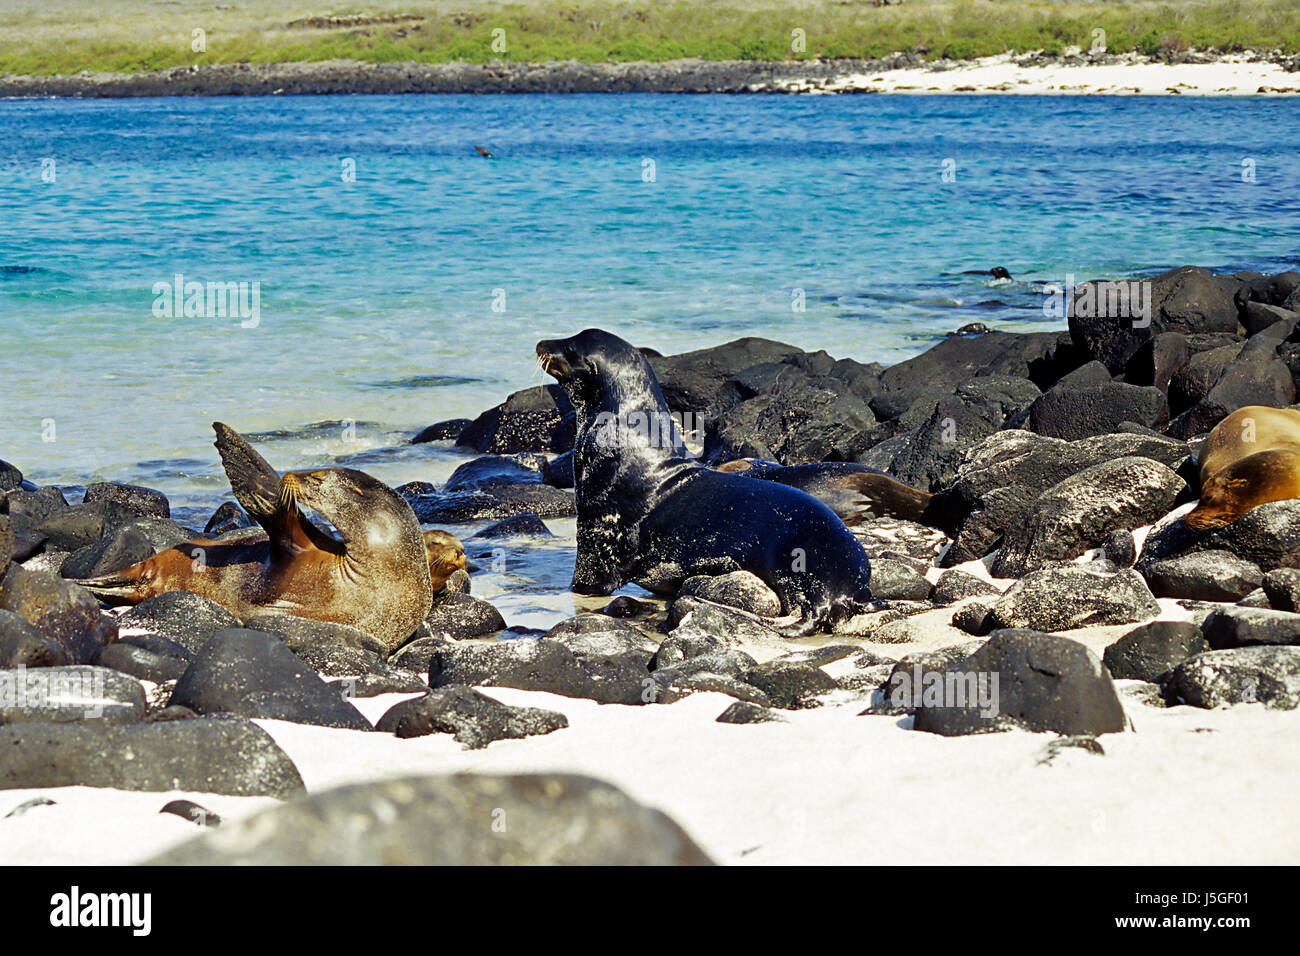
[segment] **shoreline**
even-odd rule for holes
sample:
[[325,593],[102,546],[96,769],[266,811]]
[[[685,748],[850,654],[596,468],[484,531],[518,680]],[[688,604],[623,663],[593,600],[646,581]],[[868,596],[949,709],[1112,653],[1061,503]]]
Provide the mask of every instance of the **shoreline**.
[[1187,53],[1172,57],[1101,54],[1058,56],[1006,54],[974,60],[929,62],[914,54],[898,54],[878,60],[740,61],[677,60],[660,62],[586,63],[576,61],[464,63],[368,63],[350,60],[178,67],[144,73],[84,72],[73,75],[0,75],[0,98],[121,98],[171,96],[252,96],[299,95],[639,93],[702,94],[862,94],[1165,95],[1241,96],[1300,94],[1300,58],[1275,52],[1231,54]]

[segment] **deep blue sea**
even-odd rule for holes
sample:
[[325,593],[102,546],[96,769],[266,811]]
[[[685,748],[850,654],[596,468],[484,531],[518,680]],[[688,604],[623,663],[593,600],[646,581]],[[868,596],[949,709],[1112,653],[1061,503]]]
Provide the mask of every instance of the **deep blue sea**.
[[[1300,158],[1293,141],[1300,105],[1277,99],[870,96],[368,96],[0,101],[0,454],[41,484],[107,479],[149,483],[199,512],[227,491],[211,441],[214,418],[254,434],[267,458],[282,469],[349,461],[393,482],[446,476],[457,457],[435,446],[383,452],[426,423],[473,414],[542,378],[532,354],[534,341],[596,325],[667,353],[757,334],[866,361],[897,362],[972,320],[1005,329],[1062,328],[1042,314],[1042,282],[1139,275],[1190,262],[1221,270],[1294,268],[1300,259]],[[157,314],[157,287],[179,274],[190,281],[257,284],[260,310],[252,327],[236,316]],[[1002,265],[1016,282],[962,273]],[[1243,160],[1253,161],[1256,182],[1242,181]]]

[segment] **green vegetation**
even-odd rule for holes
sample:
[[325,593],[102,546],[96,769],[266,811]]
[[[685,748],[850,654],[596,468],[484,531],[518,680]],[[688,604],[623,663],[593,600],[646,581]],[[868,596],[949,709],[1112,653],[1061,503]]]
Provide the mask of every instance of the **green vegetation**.
[[[1058,51],[1093,45],[1096,30],[1103,30],[1109,52],[1203,49],[1300,52],[1300,4],[1293,0],[1199,0],[1163,3],[1136,0],[1037,2],[1029,0],[910,0],[879,8],[867,0],[655,0],[544,2],[349,0],[336,7],[307,7],[299,0],[11,0],[0,11],[0,72],[47,74],[92,71],[139,71],[196,64],[313,61],[341,58],[375,62],[486,62],[494,58],[524,61],[575,59],[591,62],[698,58],[731,59],[875,58],[902,51],[920,52],[929,58],[968,58],[1005,52]],[[805,31],[802,50],[795,39],[795,30]]]

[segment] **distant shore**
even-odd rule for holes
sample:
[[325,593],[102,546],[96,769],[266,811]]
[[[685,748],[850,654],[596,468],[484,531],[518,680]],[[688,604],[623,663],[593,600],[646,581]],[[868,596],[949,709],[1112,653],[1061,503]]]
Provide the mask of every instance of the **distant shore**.
[[372,63],[344,60],[274,64],[228,64],[174,68],[139,73],[93,72],[54,76],[0,74],[0,97],[114,97],[440,93],[444,94],[611,93],[782,93],[788,94],[885,93],[1092,95],[1300,95],[1300,57],[1277,53],[1189,54],[1173,58],[1137,54],[1056,56],[1007,54],[974,60],[928,61],[914,54],[900,54],[876,60],[850,59],[790,61],[706,60],[687,59],[660,62],[584,63],[579,61],[463,63]]

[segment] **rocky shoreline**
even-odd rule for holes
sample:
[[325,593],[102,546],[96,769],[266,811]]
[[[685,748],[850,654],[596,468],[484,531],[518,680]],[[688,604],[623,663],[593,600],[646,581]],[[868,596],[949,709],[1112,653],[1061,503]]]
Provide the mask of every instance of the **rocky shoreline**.
[[[906,738],[987,737],[991,731],[1053,735],[1044,764],[1073,749],[1095,760],[1150,714],[1229,709],[1219,727],[1263,711],[1284,722],[1300,708],[1300,500],[1270,501],[1223,528],[1194,532],[1180,520],[1200,493],[1195,454],[1208,429],[1243,405],[1293,406],[1300,383],[1300,273],[1216,275],[1190,265],[1147,280],[1143,320],[1080,307],[1099,287],[1075,289],[1066,332],[965,331],[889,369],[754,337],[682,355],[649,355],[671,410],[699,428],[701,455],[711,465],[746,456],[794,464],[831,460],[867,463],[935,496],[924,523],[871,515],[852,525],[872,561],[872,592],[886,604],[823,638],[789,641],[769,626],[775,596],[746,573],[688,580],[668,604],[625,593],[547,629],[510,627],[491,604],[471,594],[473,577],[457,572],[419,630],[395,652],[355,628],[266,614],[243,622],[201,597],[173,591],[125,611],[104,608],[69,578],[119,568],[199,532],[173,523],[165,496],[113,482],[91,485],[80,503],[26,481],[13,464],[0,469],[0,751],[0,787],[40,800],[47,789],[87,785],[121,791],[291,798],[217,845],[200,838],[158,862],[370,861],[401,846],[409,863],[501,858],[482,822],[507,796],[527,819],[588,821],[623,840],[574,840],[581,827],[539,826],[506,855],[538,862],[707,862],[711,857],[664,815],[586,778],[441,778],[437,782],[369,783],[299,799],[305,786],[283,727],[404,742],[444,736],[464,749],[528,748],[581,732],[592,703],[654,723],[682,713],[756,734],[822,712],[813,748],[874,719]],[[471,421],[436,422],[412,440],[454,443],[478,453],[439,488],[423,482],[400,487],[423,523],[498,522],[467,541],[522,548],[549,534],[545,521],[572,516],[573,411],[556,386],[519,391]],[[990,713],[928,692],[969,676],[998,675]],[[346,840],[332,827],[387,800],[373,843]],[[408,838],[430,823],[467,834],[453,845]],[[210,535],[247,519],[227,503],[208,522]],[[432,803],[393,797],[428,787]]]
[[[501,61],[486,63],[367,63],[345,60],[267,64],[238,63],[182,67],[140,73],[84,72],[73,75],[0,75],[0,97],[87,97],[234,96],[428,93],[451,94],[596,93],[868,93],[880,91],[870,81],[891,74],[910,79],[897,89],[943,92],[1036,92],[1004,84],[974,86],[964,71],[990,61],[928,61],[918,54],[902,53],[875,60],[733,61],[678,60],[659,62],[592,63],[573,61],[532,63]],[[1271,67],[1282,77],[1300,73],[1300,57],[1270,51],[1229,56],[1210,52],[1184,51],[1151,57],[1129,54],[1085,53],[1059,57],[1033,53],[989,59],[1068,78],[1071,71],[1092,68],[1159,66],[1168,69],[1167,86],[1177,87],[1179,68],[1244,63]],[[1249,95],[1274,89],[1254,83],[1232,91]],[[1291,84],[1278,81],[1276,92],[1295,92]]]

